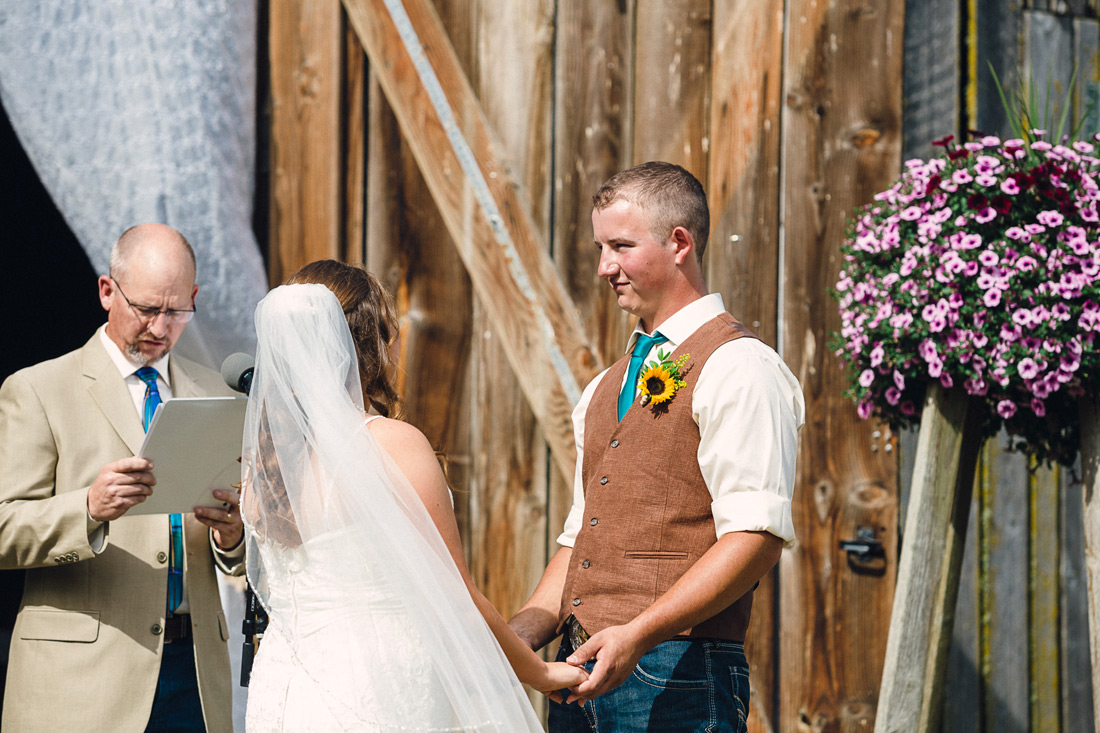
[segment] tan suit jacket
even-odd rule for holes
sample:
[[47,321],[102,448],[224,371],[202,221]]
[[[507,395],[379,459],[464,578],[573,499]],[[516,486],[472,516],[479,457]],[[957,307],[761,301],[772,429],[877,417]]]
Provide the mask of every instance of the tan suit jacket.
[[[156,689],[163,643],[169,543],[167,515],[124,517],[101,526],[99,552],[90,545],[86,493],[104,464],[136,454],[145,434],[125,384],[96,334],[81,349],[15,373],[0,388],[0,569],[27,568],[24,596],[13,633],[2,716],[3,731],[144,731]],[[198,683],[205,717],[209,731],[231,731],[231,678],[227,644],[229,633],[221,608],[214,565],[239,575],[241,551],[222,557],[212,551],[208,530],[188,513],[184,522],[186,588],[191,612]],[[230,393],[217,373],[173,354],[168,374],[175,397]]]

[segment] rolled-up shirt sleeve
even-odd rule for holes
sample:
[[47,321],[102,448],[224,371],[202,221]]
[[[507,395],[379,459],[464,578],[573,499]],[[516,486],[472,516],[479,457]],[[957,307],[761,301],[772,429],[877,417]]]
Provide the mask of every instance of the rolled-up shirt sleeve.
[[712,497],[712,511],[717,536],[738,531],[766,531],[780,538],[788,548],[795,540],[791,506],[794,484],[799,431],[804,422],[804,398],[797,380],[775,352],[755,339],[743,338],[725,344],[715,351],[702,367],[693,396],[693,416],[700,429],[698,459],[701,472]]

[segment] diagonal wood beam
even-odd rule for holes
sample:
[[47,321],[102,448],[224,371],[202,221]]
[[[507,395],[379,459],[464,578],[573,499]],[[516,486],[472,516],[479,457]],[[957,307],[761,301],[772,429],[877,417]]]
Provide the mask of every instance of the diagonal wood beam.
[[558,465],[565,477],[572,477],[576,456],[570,415],[584,385],[603,367],[589,342],[580,316],[558,276],[516,183],[501,162],[500,148],[430,0],[342,0],[346,13],[366,52],[376,75],[493,326]]

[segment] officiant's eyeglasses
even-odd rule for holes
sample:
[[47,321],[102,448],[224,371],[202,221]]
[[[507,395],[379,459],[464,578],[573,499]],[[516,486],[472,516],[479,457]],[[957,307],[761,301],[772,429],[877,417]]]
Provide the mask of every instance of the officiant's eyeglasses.
[[193,300],[191,309],[162,309],[158,307],[136,304],[130,301],[116,280],[112,276],[111,279],[128,305],[141,320],[148,322],[155,320],[157,316],[163,314],[169,323],[186,323],[193,317],[196,311]]

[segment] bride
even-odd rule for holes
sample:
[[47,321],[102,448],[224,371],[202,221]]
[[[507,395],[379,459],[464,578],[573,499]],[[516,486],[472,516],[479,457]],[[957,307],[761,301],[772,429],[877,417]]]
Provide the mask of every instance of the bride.
[[[389,297],[366,271],[330,260],[310,264],[263,299],[256,311],[258,351],[245,428],[242,510],[246,528],[248,578],[270,617],[251,678],[247,718],[248,731],[541,731],[519,679],[547,694],[581,683],[587,673],[569,665],[544,662],[519,640],[474,585],[465,562],[449,492],[435,454],[423,434],[407,423],[387,417],[396,411],[397,395],[389,379],[389,348],[397,333]],[[378,415],[363,412],[368,403]]]

